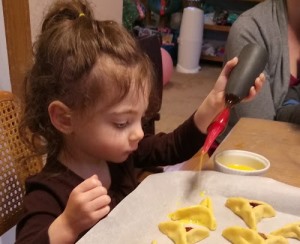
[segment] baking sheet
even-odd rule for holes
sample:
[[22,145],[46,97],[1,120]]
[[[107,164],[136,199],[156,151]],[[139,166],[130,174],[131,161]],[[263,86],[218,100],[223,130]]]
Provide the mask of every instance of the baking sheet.
[[[224,206],[228,197],[235,196],[239,196],[257,200],[265,201],[273,206],[277,213],[276,217],[262,220],[258,225],[258,231],[267,233],[273,230],[280,228],[284,225],[291,222],[300,221],[300,188],[295,187],[264,177],[231,175],[213,171],[192,172],[190,171],[175,171],[162,173],[149,176],[140,184],[138,188],[125,198],[108,216],[93,227],[78,243],[90,244],[99,243],[122,244],[150,244],[154,239],[160,244],[173,244],[167,237],[158,230],[158,223],[169,220],[168,214],[180,208],[197,204],[204,198],[203,193],[207,196],[211,196],[217,224],[217,231],[210,231],[210,236],[200,242],[200,244],[215,243],[230,243],[221,236],[222,231],[226,228],[235,225],[246,227],[243,221]],[[291,244],[300,242],[289,238]]]

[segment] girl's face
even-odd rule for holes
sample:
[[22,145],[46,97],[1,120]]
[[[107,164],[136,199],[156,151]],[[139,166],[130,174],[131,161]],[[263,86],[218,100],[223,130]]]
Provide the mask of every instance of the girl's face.
[[142,129],[141,120],[148,106],[148,95],[143,94],[140,92],[137,97],[137,92],[130,91],[126,97],[119,103],[108,108],[103,107],[101,102],[98,103],[87,118],[81,118],[84,116],[77,115],[73,121],[73,132],[69,141],[72,146],[72,154],[74,155],[82,161],[93,163],[97,163],[101,160],[109,161],[119,163],[125,161],[131,153],[137,149],[139,141],[143,138],[144,134]]

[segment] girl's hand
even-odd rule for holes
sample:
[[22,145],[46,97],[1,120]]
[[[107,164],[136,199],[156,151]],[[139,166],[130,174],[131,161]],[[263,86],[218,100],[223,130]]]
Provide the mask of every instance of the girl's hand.
[[[223,103],[225,96],[225,88],[232,70],[237,64],[238,62],[238,58],[236,57],[227,62],[218,78],[212,91],[219,101],[219,97]],[[250,88],[248,96],[242,100],[243,102],[247,101],[251,101],[262,88],[263,84],[265,81],[265,76],[262,72],[256,79],[254,83],[256,84]]]
[[[237,65],[238,61],[237,56],[226,63],[219,76],[213,88],[203,102],[199,107],[195,114],[194,119],[195,123],[200,131],[203,133],[206,133],[208,127],[219,113],[225,108],[225,88],[231,72],[233,68]],[[261,89],[265,80],[264,74],[260,74],[260,76],[256,78],[255,82],[255,86],[251,87],[249,91],[249,95],[242,101],[248,101],[252,100]]]
[[236,57],[226,63],[221,72],[211,92],[215,93],[217,96],[221,98],[222,102],[224,101],[225,93],[225,88],[231,72],[238,62],[238,58]]
[[109,204],[111,200],[107,194],[107,190],[104,188],[96,175],[94,175],[84,181],[76,187],[74,188],[69,197],[66,207],[64,211],[51,225],[49,229],[49,235],[52,242],[55,238],[55,243],[62,243],[75,242],[77,239],[79,234],[88,229],[97,223],[97,222],[108,214],[110,210]]
[[84,181],[75,188],[73,190],[70,195],[66,208],[62,214],[66,219],[68,223],[70,223],[76,232],[79,233],[91,227],[95,224],[102,218],[107,215],[110,209],[109,204],[111,200],[107,194],[107,190],[104,188],[96,175],[94,175]]

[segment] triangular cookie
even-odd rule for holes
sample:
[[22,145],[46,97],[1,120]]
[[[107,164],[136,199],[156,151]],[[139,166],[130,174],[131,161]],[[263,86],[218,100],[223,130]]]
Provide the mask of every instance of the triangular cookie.
[[288,244],[288,240],[281,236],[266,235],[266,234],[259,233],[252,229],[244,228],[238,226],[234,226],[232,227],[227,228],[222,232],[222,236],[233,244]]
[[296,223],[291,223],[286,225],[279,229],[271,232],[272,235],[278,235],[282,236],[286,238],[294,238],[300,240],[300,222],[294,222]]
[[211,230],[215,230],[217,225],[216,220],[213,213],[212,203],[210,198],[205,198],[199,205],[195,205],[179,209],[176,211],[170,214],[169,215],[170,219],[176,221],[180,221],[183,223],[190,223],[204,226],[210,229]]
[[250,200],[245,198],[239,197],[232,197],[227,199],[225,206],[232,210],[235,214],[242,218],[248,227],[255,230],[257,229],[257,223],[258,223],[264,218],[268,218],[273,217],[277,214],[276,213],[272,206],[264,202],[255,200]]
[[210,197],[207,197],[205,198],[201,201],[199,205],[203,206],[207,208],[213,213],[213,208],[212,201]]
[[174,221],[166,221],[168,222],[163,222],[159,223],[158,227],[161,232],[166,235],[176,244],[187,244],[186,235],[186,231],[182,224],[179,223]]
[[198,242],[208,237],[210,232],[206,229],[202,229],[196,228],[186,229],[182,223],[175,221],[166,221],[168,222],[163,222],[158,225],[159,229],[162,233],[166,235],[176,244],[193,244]]

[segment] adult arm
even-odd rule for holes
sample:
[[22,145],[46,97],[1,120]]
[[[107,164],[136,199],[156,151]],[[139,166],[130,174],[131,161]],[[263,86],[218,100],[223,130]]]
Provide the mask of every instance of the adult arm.
[[225,51],[225,62],[229,59],[239,54],[243,47],[249,43],[255,43],[265,48],[269,54],[268,61],[264,71],[266,81],[261,91],[254,100],[248,103],[242,103],[237,105],[232,109],[229,122],[225,132],[218,138],[219,143],[225,137],[241,117],[249,117],[274,120],[277,108],[281,105],[288,88],[289,78],[289,64],[288,57],[287,34],[284,7],[280,1],[266,1],[247,11],[242,14],[233,25],[230,31],[227,41]]

